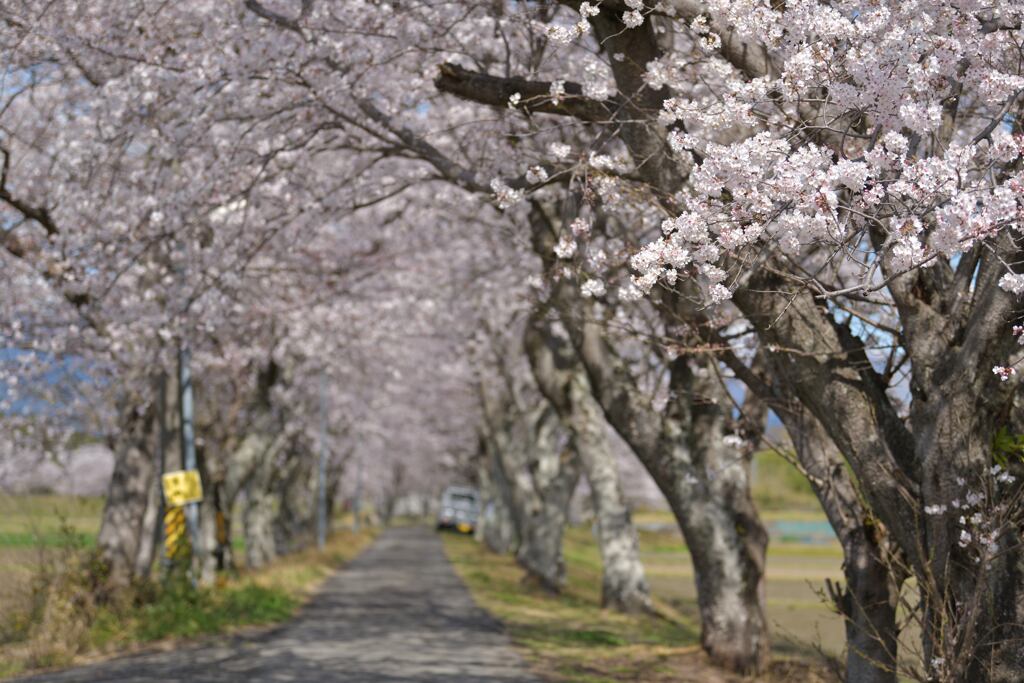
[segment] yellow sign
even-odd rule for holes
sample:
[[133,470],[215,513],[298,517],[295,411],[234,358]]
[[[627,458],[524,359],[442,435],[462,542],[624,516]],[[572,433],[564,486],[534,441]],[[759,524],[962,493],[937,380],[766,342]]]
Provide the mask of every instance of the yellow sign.
[[469,533],[473,531],[472,525],[465,523],[458,523],[457,526],[457,530],[461,533]]
[[203,497],[201,483],[198,471],[194,470],[180,470],[166,473],[162,477],[164,497],[168,507],[180,507],[187,504],[201,501]]
[[166,510],[164,521],[164,537],[166,557],[171,560],[176,560],[188,556],[190,548],[186,532],[186,523],[183,507],[174,507]]

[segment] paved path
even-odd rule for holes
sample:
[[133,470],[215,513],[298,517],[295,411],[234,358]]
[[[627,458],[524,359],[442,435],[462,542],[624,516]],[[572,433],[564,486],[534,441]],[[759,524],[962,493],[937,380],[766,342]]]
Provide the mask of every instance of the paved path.
[[375,683],[405,681],[420,683],[536,683],[494,620],[473,604],[469,594],[444,556],[438,537],[426,528],[398,528],[385,531],[375,543],[346,568],[331,578],[294,621],[258,636],[229,638],[220,643],[186,647],[176,651],[136,655],[57,673],[21,679],[24,683],[177,682],[244,682]]

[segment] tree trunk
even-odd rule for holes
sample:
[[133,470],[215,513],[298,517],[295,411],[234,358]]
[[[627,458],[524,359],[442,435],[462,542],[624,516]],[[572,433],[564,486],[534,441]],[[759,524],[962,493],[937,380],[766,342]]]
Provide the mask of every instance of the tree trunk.
[[144,515],[141,520],[140,539],[134,569],[134,576],[144,580],[148,575],[158,551],[158,545],[162,537],[161,531],[163,506],[161,484],[156,465],[154,463],[154,471],[149,488]]
[[273,530],[275,543],[278,554],[290,554],[315,543],[316,498],[317,482],[317,460],[312,451],[293,443],[288,455],[284,476],[277,479],[278,497],[279,503],[277,513],[273,521]]
[[897,679],[897,658],[899,629],[896,619],[896,612],[903,575],[885,555],[883,544],[887,543],[883,530],[863,505],[842,459],[819,422],[800,408],[794,399],[785,404],[773,403],[773,407],[789,432],[798,458],[843,548],[845,587],[827,584],[830,595],[845,621],[846,639],[846,680],[867,683],[895,683]]
[[111,444],[115,457],[115,464],[104,507],[97,545],[109,568],[109,580],[116,585],[124,585],[136,578],[140,552],[145,532],[145,522],[152,492],[155,468],[149,445],[154,417],[151,410],[142,415],[129,408],[120,422],[121,431]]
[[[701,644],[715,663],[734,671],[753,673],[762,670],[767,661],[769,643],[764,607],[764,574],[767,534],[754,513],[752,504],[732,507],[722,501],[713,482],[690,482],[684,468],[678,468],[671,487],[663,480],[661,486],[680,526],[694,564],[698,605],[702,623]],[[721,472],[721,479],[737,476],[730,472]]]
[[[998,420],[988,399],[976,399],[982,392],[963,391],[962,387],[993,381],[987,368],[956,368],[928,387],[930,400],[918,399],[910,412],[922,468],[922,493],[925,501],[963,500],[960,510],[951,503],[945,514],[924,516],[925,548],[929,552],[924,597],[928,605],[924,649],[944,658],[946,675],[959,683],[1024,681],[1024,590],[1021,585],[1024,556],[1020,543],[1020,531],[1024,524],[1021,483],[1011,486],[994,484],[988,470],[993,463],[992,446]],[[983,521],[972,528],[962,521],[977,514]],[[982,535],[992,534],[991,546],[981,542]],[[959,533],[968,533],[970,540],[962,544]]]
[[245,542],[247,568],[256,569],[266,565],[277,557],[277,550],[273,530],[275,500],[276,496],[270,491],[262,487],[254,480],[249,486],[246,493],[242,515],[243,531]]
[[870,513],[841,455],[820,421],[804,409],[788,384],[777,379],[783,374],[775,367],[768,378],[762,373],[772,360],[759,353],[751,368],[731,357],[728,364],[747,385],[747,397],[743,406],[745,429],[759,435],[768,407],[780,418],[790,437],[802,473],[806,476],[843,548],[845,586],[825,582],[835,607],[844,618],[846,633],[846,680],[868,683],[894,683],[897,679],[897,659],[899,628],[896,621],[896,609],[905,572],[894,559],[895,550],[884,529]]
[[[655,408],[649,391],[642,389],[627,363],[610,345],[592,301],[581,299],[571,279],[552,278],[550,299],[584,368],[594,396],[609,423],[631,447],[667,499],[689,549],[694,567],[702,629],[702,645],[714,662],[733,671],[758,674],[768,662],[769,642],[764,606],[764,570],[768,536],[750,497],[749,454],[740,454],[725,446],[727,414],[725,408],[732,400],[720,382],[716,359],[679,357],[669,363],[669,399],[664,409]],[[532,245],[550,273],[558,267],[552,256],[558,232],[553,221],[537,201],[531,207]],[[688,317],[684,300],[664,302],[665,324]]]
[[538,308],[531,317],[524,338],[524,343],[534,376],[541,390],[555,408],[572,434],[572,442],[590,486],[597,526],[597,537],[602,560],[602,605],[624,611],[643,611],[651,608],[649,591],[643,566],[639,558],[638,538],[622,493],[617,465],[608,440],[607,425],[600,407],[592,396],[590,385],[570,343],[555,333],[554,321]]
[[222,508],[226,475],[226,465],[222,460],[206,448],[198,448],[197,453],[197,463],[203,485],[203,500],[198,504],[199,520],[199,548],[194,551],[193,556],[199,584],[209,586],[215,582],[217,571],[224,569],[229,558],[224,536],[227,530],[227,517]]
[[[888,285],[901,316],[901,345],[906,349],[911,367],[909,420],[887,394],[862,341],[834,320],[815,297],[768,270],[760,273],[735,293],[734,302],[754,325],[778,376],[818,420],[849,463],[872,510],[913,571],[924,608],[922,666],[932,677],[946,681],[1023,680],[1024,611],[1019,590],[1019,548],[1008,539],[1019,534],[1020,518],[994,543],[997,553],[964,526],[978,510],[985,525],[998,516],[968,501],[967,493],[984,493],[993,459],[993,436],[1006,417],[1007,392],[991,370],[1016,348],[1009,326],[1017,303],[998,287],[1002,257],[994,256],[988,262],[960,274],[961,285],[940,279],[953,271],[922,269],[895,280]],[[1014,498],[1009,490],[999,490],[1002,502]],[[969,534],[961,546],[961,531]],[[951,306],[959,315],[948,316]]]
[[574,373],[569,388],[571,410],[570,421],[574,436],[574,445],[590,486],[597,526],[597,534],[602,562],[602,605],[626,612],[651,610],[649,588],[640,558],[638,537],[622,492],[616,460],[610,448],[605,422],[598,406],[590,393],[589,383],[581,373]]
[[491,405],[491,399],[481,386],[488,440],[495,455],[497,478],[508,482],[510,510],[518,541],[516,560],[527,572],[527,579],[554,593],[562,589],[565,578],[565,567],[562,552],[562,537],[568,518],[568,508],[579,477],[579,465],[574,453],[562,448],[559,419],[551,407],[543,404],[528,410],[521,409],[513,395],[506,396],[506,404],[500,407]]
[[830,588],[830,592],[845,621],[846,639],[846,681],[868,683],[893,683],[897,682],[896,659],[899,633],[896,618],[896,609],[899,592],[878,545],[865,525],[844,540],[844,574],[846,581],[845,589]]
[[[638,402],[624,410],[607,376],[597,375],[606,390],[599,395],[607,417],[639,457],[670,504],[693,561],[702,629],[701,644],[716,664],[737,672],[754,673],[762,671],[768,660],[769,642],[765,612],[764,575],[768,536],[750,496],[749,456],[725,445],[727,398],[709,361],[695,362],[695,369],[682,357],[671,364],[670,392],[676,397],[660,415]],[[640,407],[647,415],[635,412]]]
[[508,553],[519,544],[511,509],[511,490],[497,460],[497,455],[488,443],[487,436],[481,435],[481,444],[478,465],[478,482],[481,494],[481,509],[474,535],[477,541],[483,542],[490,551],[501,554]]
[[518,547],[519,542],[510,507],[501,496],[491,499],[490,503],[484,510],[485,520],[482,537],[484,542],[491,551],[500,554],[505,554],[511,552],[513,548]]
[[579,479],[579,465],[575,453],[558,448],[554,414],[550,409],[542,409],[527,418],[533,440],[518,444],[524,452],[525,467],[520,466],[512,478],[515,495],[520,501],[520,541],[516,554],[517,561],[528,573],[528,577],[547,590],[554,592],[561,590],[565,582],[565,566],[562,550],[562,538],[567,521],[570,501]]
[[251,434],[244,439],[230,460],[227,476],[226,497],[231,502],[244,490],[242,514],[242,528],[245,544],[247,568],[260,568],[278,556],[273,533],[273,522],[276,505],[276,494],[273,489],[274,477],[279,453],[284,441],[281,437],[274,440],[259,434]]

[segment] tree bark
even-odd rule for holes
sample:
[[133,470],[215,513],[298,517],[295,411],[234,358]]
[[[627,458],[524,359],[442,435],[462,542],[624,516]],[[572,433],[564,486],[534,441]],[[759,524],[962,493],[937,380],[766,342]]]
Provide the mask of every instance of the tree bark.
[[565,565],[562,550],[562,538],[568,519],[569,504],[579,478],[579,465],[574,453],[559,447],[555,430],[556,421],[552,410],[544,406],[527,416],[527,428],[535,435],[531,441],[524,440],[512,447],[521,463],[512,477],[514,494],[521,502],[519,544],[516,554],[517,561],[540,586],[554,592],[561,590],[565,582]]
[[749,457],[724,445],[728,399],[719,383],[711,361],[691,363],[682,357],[671,362],[670,394],[675,397],[660,414],[636,390],[603,349],[595,325],[584,322],[586,329],[580,339],[581,356],[606,417],[632,448],[667,499],[689,549],[694,567],[702,629],[702,645],[716,663],[737,672],[760,672],[767,663],[769,644],[764,605],[764,573],[768,536],[750,497]]
[[485,544],[490,551],[501,554],[510,552],[519,544],[511,509],[512,504],[510,487],[501,470],[500,464],[497,460],[498,456],[488,442],[486,435],[480,435],[481,445],[478,464],[478,481],[481,494],[481,509],[474,537]]
[[154,471],[152,476],[140,529],[140,540],[134,567],[134,576],[140,579],[144,579],[149,576],[150,570],[158,551],[158,545],[162,537],[161,528],[162,523],[161,514],[163,509],[161,483],[157,467],[154,462]]
[[[1024,636],[1024,607],[1019,588],[1020,548],[1002,536],[998,553],[981,561],[985,548],[958,543],[964,499],[969,490],[981,491],[992,460],[992,439],[1008,404],[1007,393],[990,369],[1012,353],[1014,340],[1008,329],[1015,316],[1013,298],[997,287],[1003,263],[1017,257],[1008,252],[1000,256],[983,252],[980,264],[969,254],[956,269],[944,263],[894,279],[890,287],[903,327],[901,342],[911,361],[909,417],[903,419],[885,392],[886,379],[873,368],[862,342],[844,325],[838,323],[812,295],[770,272],[759,272],[733,298],[768,346],[778,375],[822,425],[849,462],[871,507],[915,574],[924,607],[923,664],[927,670],[950,681],[1024,681],[1024,659],[1020,654]],[[942,509],[929,515],[927,507]]]
[[572,435],[572,446],[577,454],[590,487],[597,525],[597,538],[602,560],[602,605],[626,612],[651,610],[649,590],[643,566],[639,558],[638,538],[622,493],[617,464],[609,443],[606,422],[592,394],[588,380],[569,342],[555,334],[554,322],[539,309],[531,317],[524,340],[534,377],[542,392],[555,408]]
[[147,508],[151,498],[155,469],[150,447],[154,417],[152,408],[139,415],[132,406],[122,409],[122,418],[119,422],[120,432],[109,443],[116,457],[104,507],[97,545],[109,568],[109,580],[115,585],[126,585],[137,577],[139,554],[143,541]]
[[246,563],[249,568],[256,568],[266,565],[278,555],[273,533],[273,522],[276,504],[276,494],[273,490],[274,475],[280,450],[283,445],[283,437],[273,439],[257,433],[247,435],[229,461],[226,496],[232,501],[240,491],[244,491],[242,514],[242,529],[245,543]]
[[570,419],[574,435],[575,446],[590,486],[597,523],[597,532],[602,561],[602,605],[626,612],[648,611],[652,608],[648,583],[639,555],[639,542],[629,509],[625,502],[619,479],[618,467],[608,441],[605,423],[584,375],[575,373],[570,384],[570,399],[573,409]]
[[845,585],[825,583],[835,607],[844,618],[846,630],[846,680],[872,683],[894,683],[897,679],[897,658],[899,629],[896,619],[896,609],[906,570],[884,528],[872,515],[838,451],[820,421],[803,408],[789,384],[778,380],[784,373],[760,352],[749,367],[732,353],[725,353],[723,357],[736,376],[747,385],[747,397],[743,405],[744,430],[757,439],[769,407],[780,418],[790,437],[799,466],[807,478],[843,548]]
[[562,551],[562,537],[568,518],[569,503],[579,479],[579,464],[574,452],[563,447],[558,418],[554,410],[542,401],[530,409],[522,409],[514,396],[508,396],[500,409],[492,404],[487,392],[482,389],[487,435],[494,453],[499,475],[508,483],[512,517],[518,540],[515,559],[527,571],[527,579],[552,592],[560,591],[565,582],[565,566]]
[[[702,645],[715,663],[737,672],[758,673],[768,662],[769,644],[764,591],[764,573],[768,536],[750,496],[749,454],[738,453],[724,444],[730,398],[718,376],[717,362],[713,359],[679,357],[669,363],[669,400],[664,409],[655,408],[652,397],[640,390],[628,366],[609,343],[591,304],[581,298],[569,278],[553,279],[550,296],[586,374],[594,396],[608,421],[635,453],[666,498],[689,549],[694,567],[702,629]],[[558,233],[543,207],[534,201],[531,212],[533,247],[551,273],[555,266],[552,255]],[[676,311],[664,313],[674,319]]]
[[193,554],[199,583],[208,586],[214,584],[217,572],[226,568],[230,560],[229,525],[230,512],[223,509],[225,498],[225,484],[227,465],[207,448],[198,448],[197,453],[198,468],[203,484],[203,499],[199,504],[199,543],[201,547]]
[[293,441],[288,451],[283,475],[277,479],[278,497],[278,509],[273,521],[274,540],[278,554],[289,554],[307,547],[315,542],[316,493],[317,481],[317,460],[312,451]]
[[245,542],[246,564],[249,569],[259,568],[274,560],[278,556],[273,530],[274,510],[276,497],[271,491],[259,486],[258,481],[254,480],[250,484],[246,493],[243,510],[243,531]]
[[884,529],[863,504],[842,458],[818,421],[793,401],[781,405],[776,401],[772,405],[791,437],[797,458],[810,482],[843,548],[845,586],[826,584],[833,602],[845,621],[846,639],[846,681],[860,683],[895,683],[897,679],[897,661],[899,630],[896,611],[905,571],[895,565]]

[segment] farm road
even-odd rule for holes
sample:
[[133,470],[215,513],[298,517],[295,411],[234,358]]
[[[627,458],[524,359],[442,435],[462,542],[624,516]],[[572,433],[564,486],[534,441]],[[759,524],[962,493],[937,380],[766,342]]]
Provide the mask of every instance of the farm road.
[[391,528],[380,535],[374,544],[343,570],[334,575],[294,620],[256,636],[238,636],[211,643],[184,647],[174,651],[140,654],[59,672],[18,679],[19,683],[138,683],[156,681],[171,683],[287,682],[330,683],[440,682],[536,683],[495,621],[476,606],[444,555],[439,539],[428,528]]

